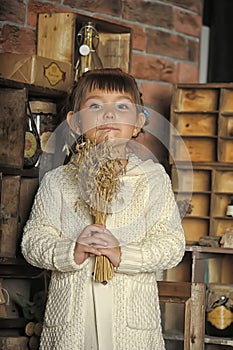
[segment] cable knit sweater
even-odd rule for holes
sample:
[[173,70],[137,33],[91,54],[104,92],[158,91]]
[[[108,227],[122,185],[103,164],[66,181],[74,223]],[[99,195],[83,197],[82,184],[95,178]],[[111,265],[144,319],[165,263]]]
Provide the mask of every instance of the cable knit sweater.
[[[108,350],[164,350],[164,342],[162,336],[158,295],[156,279],[156,271],[171,268],[178,264],[183,257],[185,246],[185,240],[169,177],[162,166],[150,160],[142,161],[135,156],[131,156],[127,165],[126,174],[122,176],[122,182],[120,192],[111,207],[112,213],[107,218],[106,226],[118,239],[121,244],[121,259],[120,266],[116,269],[112,282],[112,320],[113,348]],[[89,258],[81,265],[75,264],[73,256],[74,247],[78,236],[86,225],[92,223],[87,208],[81,205],[75,209],[75,204],[79,196],[77,183],[71,173],[62,166],[47,173],[44,177],[37,193],[30,217],[25,227],[22,243],[22,252],[27,261],[33,265],[52,271],[40,348],[42,350],[87,350],[84,345],[85,331],[85,316],[89,301],[85,293],[88,274]]]

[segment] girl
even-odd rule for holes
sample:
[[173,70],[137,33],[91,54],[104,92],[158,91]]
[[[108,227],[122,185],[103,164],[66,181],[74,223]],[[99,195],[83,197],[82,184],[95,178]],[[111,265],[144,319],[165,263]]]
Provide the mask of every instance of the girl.
[[[94,224],[87,208],[80,203],[75,209],[75,204],[80,195],[76,180],[67,169],[67,166],[61,166],[47,173],[43,179],[35,199],[31,214],[25,228],[22,243],[22,251],[27,261],[33,265],[52,271],[40,348],[42,350],[157,350],[164,350],[161,327],[159,303],[156,279],[156,271],[172,268],[179,263],[184,254],[185,240],[169,177],[161,165],[150,160],[142,161],[133,152],[133,138],[136,137],[145,123],[145,118],[141,96],[134,78],[119,69],[106,68],[87,72],[78,80],[74,93],[74,106],[67,116],[67,121],[76,133],[82,133],[85,138],[99,145],[107,140],[113,144],[125,166],[125,172],[121,177],[121,186],[117,198],[112,202],[111,215],[107,216],[106,226]],[[93,262],[96,256],[107,256],[114,267],[114,276],[106,285],[93,281]]]

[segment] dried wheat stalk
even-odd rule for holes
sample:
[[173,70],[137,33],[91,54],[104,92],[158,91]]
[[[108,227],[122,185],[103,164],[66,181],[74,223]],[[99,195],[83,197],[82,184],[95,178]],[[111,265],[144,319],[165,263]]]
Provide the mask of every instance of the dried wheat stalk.
[[[126,164],[119,158],[113,158],[113,154],[111,144],[107,141],[100,145],[96,145],[88,140],[77,145],[77,154],[73,155],[70,164],[75,173],[75,177],[77,178],[81,196],[78,201],[78,204],[82,203],[88,207],[90,213],[94,219],[94,223],[105,225],[109,206],[111,202],[116,196],[119,190],[120,180],[120,176],[123,172]],[[94,274],[94,280],[98,282],[104,283],[112,279],[114,270],[113,265],[106,256],[97,256],[95,261]]]

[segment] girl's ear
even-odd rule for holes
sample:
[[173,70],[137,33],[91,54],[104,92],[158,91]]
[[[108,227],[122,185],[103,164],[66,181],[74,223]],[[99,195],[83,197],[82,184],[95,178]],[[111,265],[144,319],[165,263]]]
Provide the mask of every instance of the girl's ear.
[[146,119],[145,114],[142,112],[138,114],[137,122],[136,122],[133,134],[134,137],[136,137],[140,132],[145,123]]
[[73,111],[69,111],[67,114],[66,119],[69,126],[72,131],[77,134],[81,134],[81,130],[80,125],[78,118],[78,113],[74,113]]

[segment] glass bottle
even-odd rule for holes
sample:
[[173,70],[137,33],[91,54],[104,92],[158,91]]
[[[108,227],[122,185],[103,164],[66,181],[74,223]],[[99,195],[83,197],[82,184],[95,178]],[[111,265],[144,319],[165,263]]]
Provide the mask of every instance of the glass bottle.
[[85,71],[101,68],[103,67],[101,60],[96,51],[99,43],[99,35],[95,27],[95,23],[89,22],[83,26],[80,30],[77,35],[78,53],[78,59],[75,68],[75,81],[77,81],[78,77],[82,75]]
[[226,214],[227,216],[232,217],[233,217],[233,195],[231,195],[231,198],[229,203],[227,207]]

